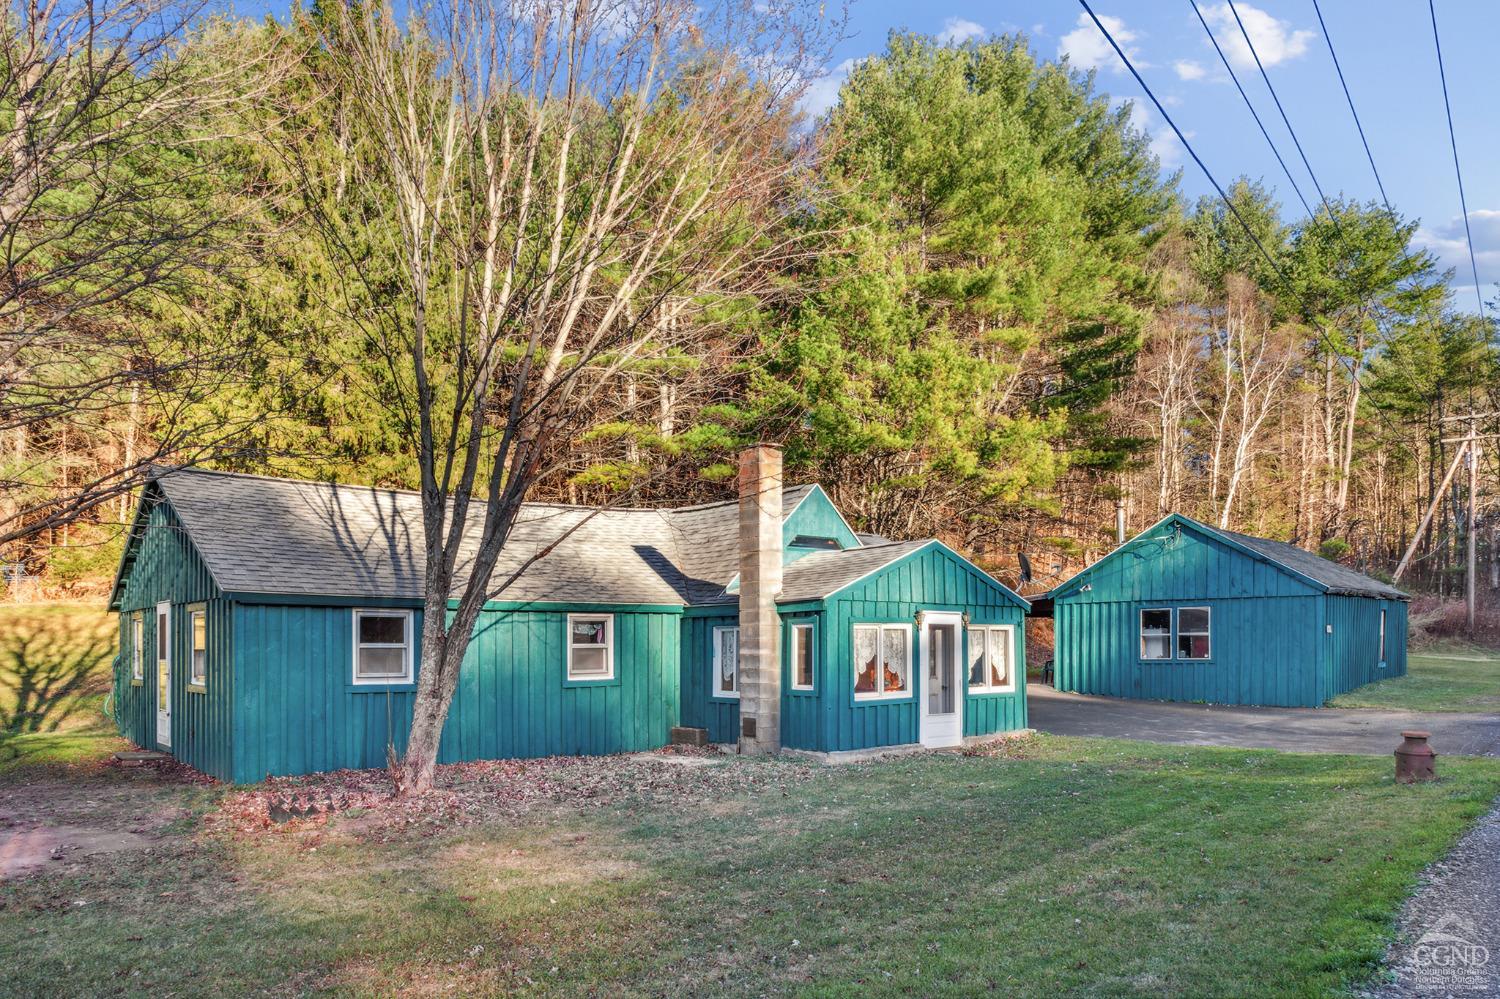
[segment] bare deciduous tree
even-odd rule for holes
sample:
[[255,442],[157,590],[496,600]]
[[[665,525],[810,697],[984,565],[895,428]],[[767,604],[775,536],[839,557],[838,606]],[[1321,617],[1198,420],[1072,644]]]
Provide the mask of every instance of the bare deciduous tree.
[[[413,448],[421,478],[426,574],[421,660],[412,727],[404,758],[392,761],[403,794],[422,794],[432,783],[439,741],[479,611],[515,577],[496,578],[496,566],[528,492],[567,464],[567,442],[603,413],[598,404],[642,358],[689,352],[755,302],[771,263],[788,249],[773,242],[787,213],[798,208],[793,181],[806,162],[796,149],[793,106],[803,82],[843,23],[812,4],[646,0],[600,5],[585,0],[457,0],[409,8],[404,20],[383,4],[341,8],[323,36],[352,131],[374,144],[376,169],[352,180],[366,188],[357,217],[320,203],[310,218],[340,256],[351,312],[390,367],[389,399]],[[307,147],[292,136],[287,146],[295,163]],[[305,162],[310,184],[318,166]]]
[[[231,439],[235,428],[208,421],[180,396],[156,411],[162,423],[148,442],[132,417],[144,396],[191,387],[193,398],[206,399],[238,365],[237,348],[218,336],[179,337],[166,350],[156,330],[169,318],[183,320],[203,279],[233,263],[235,206],[226,204],[217,142],[240,128],[238,114],[276,81],[286,61],[275,46],[243,44],[252,27],[214,22],[196,0],[108,0],[102,3],[32,2],[11,5],[0,31],[0,428],[11,440],[0,476],[0,544],[63,523],[134,487],[153,462],[211,452]],[[32,455],[27,435],[51,422],[110,423],[123,415],[119,460],[58,487],[31,474],[50,455]]]

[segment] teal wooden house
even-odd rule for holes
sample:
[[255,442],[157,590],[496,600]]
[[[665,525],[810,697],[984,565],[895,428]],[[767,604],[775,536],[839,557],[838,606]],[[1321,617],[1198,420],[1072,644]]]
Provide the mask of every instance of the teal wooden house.
[[1316,707],[1343,691],[1406,672],[1407,595],[1386,584],[1289,544],[1213,528],[1183,516],[1171,515],[1051,591],[1055,632],[1055,681],[1058,690],[1120,697],[1233,704]]
[[[638,751],[661,747],[682,728],[750,752],[794,750],[823,754],[907,746],[949,746],[1025,726],[1024,600],[938,541],[893,542],[854,533],[819,486],[781,487],[779,451],[761,446],[745,453],[738,500],[672,509],[607,509],[528,503],[519,519],[494,579],[517,578],[481,613],[444,734],[441,761]],[[279,775],[384,765],[387,747],[404,748],[420,660],[423,554],[419,496],[411,493],[216,472],[177,470],[154,476],[142,494],[110,599],[121,623],[113,702],[121,734],[224,780],[243,783]]]

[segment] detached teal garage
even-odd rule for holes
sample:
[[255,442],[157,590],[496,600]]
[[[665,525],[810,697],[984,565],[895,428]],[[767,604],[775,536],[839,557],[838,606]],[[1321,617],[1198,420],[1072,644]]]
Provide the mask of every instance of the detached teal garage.
[[1407,596],[1396,588],[1289,544],[1213,528],[1174,513],[1052,591],[1055,622],[1055,675],[1057,690],[1118,697],[1254,705],[1314,707],[1343,692],[1373,681],[1406,674]]

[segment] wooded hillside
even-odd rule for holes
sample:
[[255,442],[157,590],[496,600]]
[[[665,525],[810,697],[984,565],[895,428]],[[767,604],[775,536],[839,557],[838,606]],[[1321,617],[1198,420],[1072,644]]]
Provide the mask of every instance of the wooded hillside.
[[[506,409],[547,373],[566,386],[533,432],[529,499],[674,504],[729,495],[734,451],[751,440],[783,442],[791,479],[821,481],[859,528],[895,537],[937,535],[1014,581],[1024,552],[1040,586],[1113,543],[1117,501],[1135,532],[1170,511],[1303,546],[1388,575],[1455,456],[1453,414],[1500,409],[1500,353],[1492,323],[1449,307],[1449,277],[1411,241],[1417,224],[1373,203],[1338,201],[1314,217],[1295,217],[1257,180],[1236,182],[1230,196],[1276,264],[1272,268],[1218,199],[1188,203],[1120,106],[1088,75],[1040,58],[1021,35],[951,47],[906,34],[851,72],[832,111],[814,122],[795,118],[796,86],[838,23],[814,11],[794,39],[762,40],[777,60],[704,37],[653,84],[547,97],[548,80],[511,75],[472,121],[443,116],[444,101],[476,89],[431,29],[362,38],[362,23],[318,5],[282,21],[197,20],[196,11],[132,5],[90,43],[82,23],[8,23],[0,118],[6,141],[0,210],[0,402],[3,559],[63,587],[111,573],[132,491],[152,464],[180,464],[420,489],[414,398],[450,402],[487,378],[500,386],[476,407],[478,437],[504,432]],[[1406,585],[1460,591],[1466,488],[1443,503]],[[561,329],[546,372],[519,369],[528,335]],[[382,101],[416,93],[428,117],[402,133]],[[430,385],[402,365],[414,342],[430,344]],[[1481,506],[1480,559],[1494,558],[1496,519]],[[620,17],[614,36],[646,38],[652,23]],[[507,287],[486,252],[514,246]],[[466,408],[422,432],[456,434]],[[88,45],[114,45],[114,63],[84,57]],[[1494,482],[1499,465],[1485,449],[1479,481]],[[584,347],[567,338],[575,324],[593,331]],[[556,181],[520,186],[523,169]],[[493,345],[477,366],[470,345]]]

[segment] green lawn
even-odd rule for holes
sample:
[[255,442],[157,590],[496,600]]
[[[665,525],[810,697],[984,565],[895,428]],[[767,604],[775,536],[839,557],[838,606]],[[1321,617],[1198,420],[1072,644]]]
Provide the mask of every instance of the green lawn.
[[1407,675],[1366,685],[1329,700],[1330,707],[1371,708],[1420,711],[1500,713],[1500,658],[1492,651],[1468,648],[1456,648],[1409,654]]
[[0,772],[21,765],[63,765],[94,758],[124,745],[102,712],[110,685],[110,668],[115,652],[116,633],[113,620],[99,604],[56,604],[0,605]]
[[[7,942],[6,994],[481,994],[514,991],[564,995],[965,995],[988,990],[1027,995],[1315,995],[1335,993],[1374,975],[1395,914],[1421,868],[1442,854],[1500,792],[1500,762],[1445,758],[1438,784],[1396,787],[1388,761],[1035,736],[992,756],[929,755],[824,769],[786,762],[734,762],[694,769],[618,759],[466,779],[453,801],[504,803],[462,825],[442,810],[407,823],[356,812],[324,826],[243,831],[202,815],[238,815],[257,801],[252,793],[185,787],[142,771],[88,770],[51,784],[26,767],[0,776],[0,798],[10,790],[76,824],[101,807],[112,815],[153,794],[175,804],[152,849],[94,856],[0,885],[0,939]],[[563,794],[537,806],[514,793],[541,773],[562,782]]]

